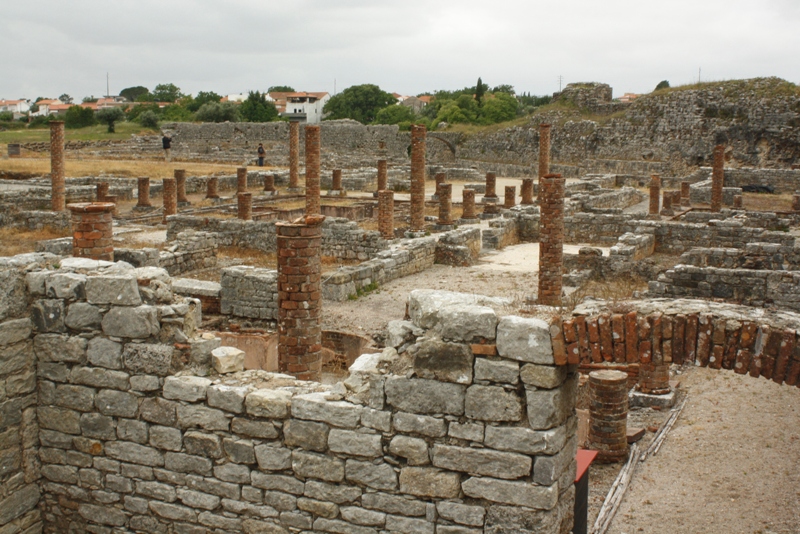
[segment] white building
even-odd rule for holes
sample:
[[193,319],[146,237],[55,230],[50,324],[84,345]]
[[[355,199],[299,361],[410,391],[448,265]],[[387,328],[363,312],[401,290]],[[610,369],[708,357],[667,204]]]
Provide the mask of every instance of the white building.
[[323,109],[325,105],[330,99],[329,93],[325,92],[272,92],[268,94],[268,99],[274,102],[279,113],[283,117],[303,123],[314,124],[320,123],[323,117]]
[[15,120],[20,118],[30,110],[30,100],[6,100],[0,99],[0,112],[11,112],[13,115]]

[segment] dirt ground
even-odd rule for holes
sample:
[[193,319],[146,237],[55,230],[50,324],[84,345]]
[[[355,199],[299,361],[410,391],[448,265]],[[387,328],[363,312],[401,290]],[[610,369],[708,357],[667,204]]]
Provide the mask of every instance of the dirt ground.
[[[714,371],[698,368],[684,368],[676,378],[681,381],[681,391],[688,396],[687,404],[657,455],[639,465],[630,489],[608,532],[616,534],[653,533],[722,533],[779,534],[800,533],[800,390],[759,379],[741,376],[728,371]],[[537,275],[530,272],[505,272],[481,267],[457,268],[437,265],[421,273],[387,283],[378,290],[355,301],[324,303],[324,328],[370,335],[384,330],[387,321],[403,317],[409,291],[418,288],[430,288],[508,297],[514,300],[509,313],[525,307],[525,296],[536,293]],[[620,466],[592,466],[590,473],[589,527],[596,516]],[[641,427],[661,426],[669,413],[645,409],[631,412],[629,425]],[[645,448],[655,434],[647,432],[641,443]]]

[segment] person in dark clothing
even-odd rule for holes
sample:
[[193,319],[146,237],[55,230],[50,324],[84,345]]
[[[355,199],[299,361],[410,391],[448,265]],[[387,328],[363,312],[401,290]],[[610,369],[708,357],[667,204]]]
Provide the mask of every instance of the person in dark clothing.
[[172,138],[167,136],[166,133],[162,138],[162,146],[164,150],[165,154],[165,159],[166,161],[170,161],[170,154],[171,144]]
[[263,166],[264,164],[265,150],[262,143],[259,143],[257,152],[258,156],[258,166]]

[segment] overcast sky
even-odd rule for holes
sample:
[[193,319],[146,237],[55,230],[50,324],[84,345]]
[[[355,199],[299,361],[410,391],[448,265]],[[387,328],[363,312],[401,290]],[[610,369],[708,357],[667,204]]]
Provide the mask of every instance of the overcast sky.
[[106,94],[106,76],[109,72],[111,95],[129,86],[174,83],[185,93],[211,90],[223,95],[265,89],[272,85],[291,85],[298,90],[335,92],[356,84],[372,83],[389,92],[408,94],[473,86],[479,76],[491,86],[510,83],[519,92],[547,95],[559,89],[559,82],[601,81],[612,85],[615,98],[626,92],[650,92],[660,80],[668,80],[673,86],[697,81],[700,68],[703,81],[773,76],[800,83],[800,0],[558,0],[462,0],[456,1],[300,0],[296,1],[252,0],[132,0],[38,0],[34,2],[3,0],[0,12],[0,99],[55,97],[67,92],[76,99]]

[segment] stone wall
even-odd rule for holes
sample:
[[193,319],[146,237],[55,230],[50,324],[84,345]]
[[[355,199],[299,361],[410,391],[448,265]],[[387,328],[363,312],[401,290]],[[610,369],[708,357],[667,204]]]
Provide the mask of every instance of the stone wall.
[[[705,180],[690,185],[690,199],[693,204],[710,204],[711,200],[711,191],[712,189],[711,180]],[[722,202],[723,205],[732,206],[734,196],[743,194],[740,187],[728,187],[727,185],[723,188],[722,195],[723,193]]]
[[323,222],[322,233],[322,255],[342,259],[357,259],[363,261],[373,257],[379,252],[388,248],[388,244],[381,236],[380,231],[367,231],[360,228],[358,223],[344,218],[328,218]]
[[[765,168],[724,168],[724,186],[738,188],[749,185],[767,186],[774,188],[774,192],[791,194],[797,190],[800,183],[800,170]],[[692,175],[700,180],[710,180],[712,170],[711,167],[702,167]]]
[[745,227],[743,223],[736,220],[730,219],[723,221],[712,220],[707,224],[696,224],[661,221],[640,221],[633,233],[640,234],[652,233],[655,237],[655,251],[673,254],[680,254],[695,247],[715,247],[744,249],[747,243],[755,242],[772,243],[777,243],[790,248],[794,247],[795,239],[792,235],[786,232],[776,232],[764,230],[759,228]]
[[740,268],[763,270],[800,270],[800,250],[797,246],[789,247],[774,243],[747,243],[744,250],[732,248],[694,248],[682,254],[680,260],[681,264],[703,267],[718,267],[731,269]]
[[465,267],[477,263],[482,247],[482,234],[480,228],[470,227],[458,229],[441,234],[438,239],[435,251],[435,263],[440,264]]
[[70,231],[70,212],[66,211],[61,212],[45,211],[18,211],[14,208],[10,207],[0,209],[0,226],[24,229],[29,230],[40,230],[47,227],[57,230],[66,231]]
[[[513,215],[505,216],[502,218],[491,219],[489,222],[489,228],[482,230],[482,248],[489,250],[499,250],[507,246],[516,244],[520,242],[519,227],[517,220]],[[514,213],[515,209],[510,211]]]
[[220,314],[272,321],[278,321],[278,311],[277,271],[273,269],[256,268],[248,266],[235,266],[222,269],[220,283]]
[[572,194],[569,201],[574,205],[579,203],[581,211],[582,210],[617,208],[622,209],[635,205],[645,200],[645,195],[639,190],[629,187],[624,187],[618,190],[603,190],[605,189],[594,190],[589,194]]

